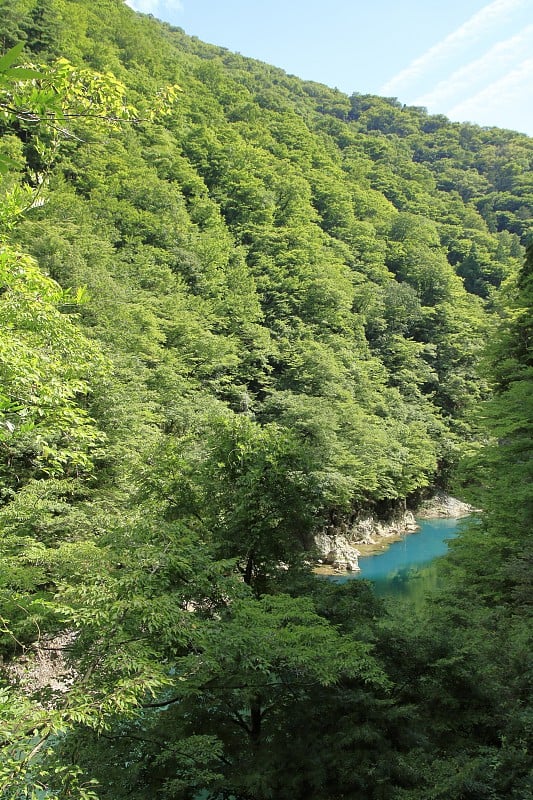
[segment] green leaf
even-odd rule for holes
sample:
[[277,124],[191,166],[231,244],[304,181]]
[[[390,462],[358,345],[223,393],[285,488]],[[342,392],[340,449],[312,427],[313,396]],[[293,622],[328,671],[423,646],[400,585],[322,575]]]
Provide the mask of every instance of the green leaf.
[[39,79],[44,78],[44,74],[41,72],[30,68],[20,67],[15,68],[4,71],[4,79],[15,80],[20,80]]
[[24,42],[20,42],[12,48],[0,58],[0,72],[2,72],[9,68],[12,63],[17,59],[24,47]]

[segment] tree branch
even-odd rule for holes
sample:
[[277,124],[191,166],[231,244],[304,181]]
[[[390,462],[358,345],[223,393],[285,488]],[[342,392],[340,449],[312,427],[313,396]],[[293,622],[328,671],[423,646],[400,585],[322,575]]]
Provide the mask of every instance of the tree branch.
[[[290,690],[293,688],[305,688],[321,685],[317,680],[308,682],[298,682],[290,683],[270,682],[262,684],[249,684],[247,683],[235,685],[211,686],[206,685],[198,687],[200,689],[205,688],[206,691],[229,691],[251,689],[255,690],[260,689],[274,687],[284,688]],[[167,700],[153,703],[141,704],[141,708],[162,708],[179,702],[184,699],[184,695],[180,695]]]

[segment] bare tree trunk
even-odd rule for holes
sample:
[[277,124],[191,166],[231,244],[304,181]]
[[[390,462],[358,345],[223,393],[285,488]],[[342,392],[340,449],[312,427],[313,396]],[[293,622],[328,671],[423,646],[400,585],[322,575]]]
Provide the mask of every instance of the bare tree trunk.
[[250,737],[254,745],[258,745],[261,737],[261,723],[262,719],[261,706],[261,698],[260,694],[256,694],[251,698],[250,707]]
[[253,550],[248,556],[248,557],[244,574],[244,581],[247,585],[251,585],[252,579],[253,570],[254,562],[254,555]]

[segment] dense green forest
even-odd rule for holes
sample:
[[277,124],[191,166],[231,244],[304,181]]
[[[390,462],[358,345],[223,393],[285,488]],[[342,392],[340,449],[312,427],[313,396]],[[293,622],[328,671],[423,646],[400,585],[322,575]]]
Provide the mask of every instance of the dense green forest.
[[[531,688],[532,354],[531,138],[513,131],[459,124],[388,98],[344,94],[202,42],[114,0],[0,0],[0,797],[93,800],[524,800],[531,795]],[[439,566],[444,578],[422,604],[383,603],[365,580],[336,585],[313,575],[315,534],[348,525],[361,513],[386,518],[440,488],[451,488],[483,510]],[[64,679],[29,684],[20,668],[48,652]]]

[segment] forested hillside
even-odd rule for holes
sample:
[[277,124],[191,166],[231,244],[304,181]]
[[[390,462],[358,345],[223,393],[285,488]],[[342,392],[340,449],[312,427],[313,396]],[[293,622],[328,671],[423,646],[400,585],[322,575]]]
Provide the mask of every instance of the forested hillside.
[[[528,594],[531,505],[531,259],[524,261],[531,230],[531,138],[511,131],[458,124],[390,99],[341,93],[201,42],[113,0],[0,0],[0,532],[1,764],[1,797],[222,799],[523,800],[529,790],[527,752]],[[432,491],[456,483],[485,513],[448,558],[446,588],[422,609],[385,609],[363,581],[335,587],[312,576],[313,536],[365,513],[386,517]],[[68,682],[29,686],[18,667],[38,649],[52,650]]]

